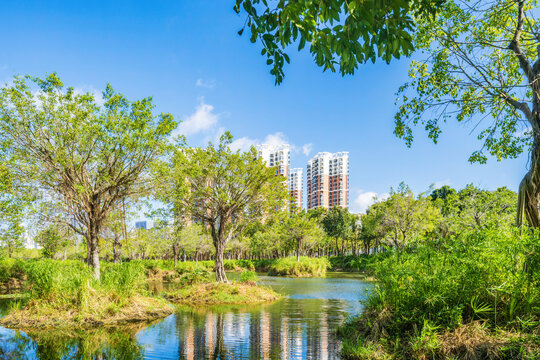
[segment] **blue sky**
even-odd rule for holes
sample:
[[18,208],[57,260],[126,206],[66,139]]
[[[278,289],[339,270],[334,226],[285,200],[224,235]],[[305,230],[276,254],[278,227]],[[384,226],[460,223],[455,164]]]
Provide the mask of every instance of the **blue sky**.
[[85,91],[99,92],[108,82],[131,99],[153,96],[159,111],[171,113],[185,123],[179,128],[186,133],[190,144],[199,145],[214,139],[225,129],[230,131],[242,146],[268,140],[274,142],[286,141],[293,145],[292,166],[305,168],[306,161],[318,151],[348,151],[350,155],[350,193],[352,211],[361,210],[374,194],[384,194],[404,180],[416,192],[425,191],[432,184],[447,184],[459,188],[471,182],[491,190],[504,185],[515,191],[526,170],[527,157],[499,162],[491,157],[486,165],[470,164],[466,161],[472,152],[480,148],[472,124],[458,125],[454,122],[446,123],[438,145],[433,145],[419,128],[413,146],[409,148],[393,135],[393,123],[395,91],[406,80],[409,60],[363,65],[354,76],[342,77],[338,74],[324,73],[314,63],[309,53],[298,53],[291,48],[291,65],[286,67],[286,77],[282,85],[275,86],[258,46],[250,43],[248,37],[236,35],[245,20],[232,11],[233,0],[181,1],[27,1],[3,0],[0,4],[0,82],[4,83],[17,74],[43,75],[49,72],[57,72],[65,83]]

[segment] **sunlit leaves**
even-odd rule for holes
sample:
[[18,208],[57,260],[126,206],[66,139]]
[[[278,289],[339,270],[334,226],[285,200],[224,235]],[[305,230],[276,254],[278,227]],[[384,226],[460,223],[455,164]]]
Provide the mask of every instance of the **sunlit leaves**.
[[261,54],[267,56],[267,65],[271,66],[270,73],[274,76],[276,84],[280,84],[284,77],[284,64],[290,62],[289,55],[284,51],[291,45],[297,43],[298,50],[302,50],[307,44],[316,64],[325,70],[338,71],[343,75],[353,74],[360,64],[380,58],[388,63],[394,58],[410,55],[414,48],[412,33],[414,29],[413,14],[419,17],[430,17],[441,4],[442,0],[326,0],[322,1],[308,0],[282,0],[276,3],[270,3],[264,0],[236,0],[234,10],[247,16],[244,27],[238,33],[242,35],[245,28],[249,29],[251,43],[259,41],[263,48]]

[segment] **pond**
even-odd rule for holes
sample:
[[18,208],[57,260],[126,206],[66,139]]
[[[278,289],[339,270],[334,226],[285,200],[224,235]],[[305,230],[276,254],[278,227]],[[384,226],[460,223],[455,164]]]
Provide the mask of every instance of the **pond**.
[[359,313],[362,309],[360,300],[364,299],[371,286],[355,275],[330,273],[326,278],[289,278],[260,276],[260,284],[271,287],[285,297],[271,304],[240,306],[225,306],[209,308],[197,308],[181,307],[172,315],[155,323],[115,329],[97,329],[80,333],[46,331],[26,333],[18,332],[0,327],[0,358],[47,359],[68,359],[72,358],[97,359],[335,359],[339,357],[340,344],[335,334],[336,328],[351,315]]

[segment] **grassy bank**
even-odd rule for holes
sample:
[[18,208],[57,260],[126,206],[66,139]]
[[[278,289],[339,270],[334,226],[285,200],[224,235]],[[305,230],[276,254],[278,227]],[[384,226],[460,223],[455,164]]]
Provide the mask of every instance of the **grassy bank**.
[[179,281],[179,286],[165,293],[165,297],[170,301],[179,304],[202,305],[228,305],[251,304],[273,301],[280,298],[279,294],[268,288],[256,285],[257,275],[253,272],[249,271],[245,271],[240,274],[239,282],[223,283],[218,283],[213,281],[212,274],[205,270],[197,270],[183,274]]
[[101,281],[95,281],[89,268],[81,262],[72,261],[37,260],[24,263],[22,267],[27,280],[25,286],[28,296],[23,302],[13,302],[10,313],[0,320],[0,326],[23,329],[30,328],[72,328],[104,326],[152,320],[170,314],[173,310],[165,301],[151,297],[146,290],[147,285],[144,267],[136,263],[128,263],[120,265],[110,264],[103,264]]
[[537,335],[540,329],[540,240],[538,235],[509,229],[471,233],[447,240],[416,244],[399,252],[392,252],[372,266],[378,282],[362,315],[350,321],[340,329],[340,335],[343,339],[343,357],[347,359],[445,359],[449,358],[478,359],[496,358],[507,359],[527,359],[540,357],[540,339]]
[[298,261],[295,256],[276,260],[270,266],[269,271],[269,275],[276,276],[305,277],[324,277],[328,268],[331,266],[327,258],[317,258],[301,257]]

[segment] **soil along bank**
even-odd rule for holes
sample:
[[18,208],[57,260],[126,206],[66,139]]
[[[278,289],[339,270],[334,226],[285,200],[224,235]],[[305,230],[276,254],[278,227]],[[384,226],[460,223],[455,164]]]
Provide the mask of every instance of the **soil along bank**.
[[294,257],[290,257],[286,258],[278,259],[270,265],[269,271],[269,275],[274,276],[304,277],[324,277],[328,268],[330,268],[330,263],[326,257],[318,258],[300,257],[299,261]]
[[75,261],[40,260],[25,263],[23,267],[27,277],[28,301],[15,303],[8,315],[0,320],[0,325],[17,329],[82,328],[101,326],[110,326],[129,323],[151,321],[173,313],[173,308],[163,300],[150,297],[146,289],[147,285],[144,267],[139,264],[104,264],[101,280],[97,281],[93,279],[91,271],[86,265]]
[[409,248],[390,253],[373,266],[377,282],[375,290],[365,303],[366,309],[360,316],[351,320],[338,331],[343,341],[342,356],[346,359],[488,359],[524,359],[537,358],[540,351],[540,237],[537,231],[513,229],[498,229],[472,232],[438,241],[412,244]]

